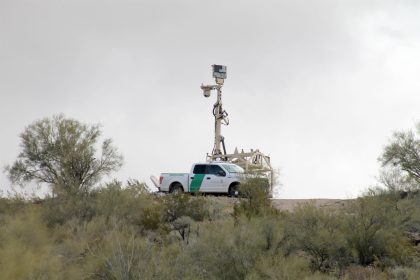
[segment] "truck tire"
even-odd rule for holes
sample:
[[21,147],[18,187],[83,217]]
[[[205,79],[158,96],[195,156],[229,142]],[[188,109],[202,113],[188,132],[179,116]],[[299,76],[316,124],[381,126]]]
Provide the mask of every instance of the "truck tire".
[[182,185],[178,183],[177,183],[172,186],[171,187],[169,193],[177,194],[185,192],[184,191]]
[[232,183],[229,188],[228,192],[228,196],[233,197],[238,197],[239,195],[239,183]]

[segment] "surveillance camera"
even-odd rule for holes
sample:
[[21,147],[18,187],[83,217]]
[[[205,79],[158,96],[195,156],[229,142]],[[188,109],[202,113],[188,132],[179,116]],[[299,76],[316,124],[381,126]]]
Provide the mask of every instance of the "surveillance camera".
[[206,97],[210,97],[211,93],[211,91],[213,88],[213,86],[208,85],[204,85],[202,84],[200,88],[203,90],[203,95]]

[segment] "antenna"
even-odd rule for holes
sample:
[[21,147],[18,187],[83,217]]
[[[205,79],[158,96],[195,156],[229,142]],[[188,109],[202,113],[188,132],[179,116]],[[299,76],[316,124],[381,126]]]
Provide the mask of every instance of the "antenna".
[[217,91],[217,100],[213,108],[213,113],[215,120],[215,129],[214,146],[211,155],[207,154],[207,161],[211,162],[215,160],[231,162],[240,166],[245,169],[246,172],[251,172],[256,174],[265,175],[269,182],[269,196],[272,198],[274,182],[274,171],[271,165],[271,161],[270,157],[264,154],[257,149],[246,152],[242,149],[240,153],[237,148],[236,148],[233,154],[227,154],[225,146],[224,138],[221,134],[221,124],[227,125],[229,124],[228,113],[222,108],[222,88],[224,81],[227,77],[226,66],[220,65],[212,65],[213,74],[216,84],[214,85],[201,85],[201,89],[203,90],[203,95],[207,98],[211,96],[212,91]]
[[[227,125],[229,124],[228,113],[223,109],[222,104],[222,88],[224,81],[227,77],[226,71],[228,67],[221,65],[212,65],[213,74],[213,78],[215,78],[216,85],[201,85],[201,88],[205,97],[210,97],[212,90],[217,90],[217,100],[213,108],[213,114],[215,118],[215,129],[214,146],[211,155],[213,159],[224,160],[228,159],[223,155],[227,155],[224,140],[224,138],[221,134],[221,124]],[[223,152],[222,148],[223,146]]]

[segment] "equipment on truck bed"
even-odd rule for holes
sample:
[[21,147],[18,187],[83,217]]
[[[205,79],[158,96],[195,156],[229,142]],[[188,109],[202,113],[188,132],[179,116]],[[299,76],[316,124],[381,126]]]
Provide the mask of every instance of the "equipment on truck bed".
[[213,90],[217,90],[217,99],[212,112],[215,119],[215,128],[214,145],[211,154],[207,154],[206,158],[207,162],[220,161],[227,161],[239,165],[247,172],[252,172],[267,175],[270,181],[270,196],[272,196],[272,190],[274,182],[274,176],[273,169],[270,162],[270,157],[265,155],[257,149],[255,150],[251,149],[250,152],[246,152],[242,149],[240,153],[236,147],[233,154],[227,154],[226,149],[225,140],[221,133],[221,124],[229,125],[228,113],[222,108],[222,87],[227,76],[227,67],[220,65],[212,65],[213,75],[217,84],[213,85],[201,85],[201,89],[203,90],[203,94],[206,98],[210,97]]

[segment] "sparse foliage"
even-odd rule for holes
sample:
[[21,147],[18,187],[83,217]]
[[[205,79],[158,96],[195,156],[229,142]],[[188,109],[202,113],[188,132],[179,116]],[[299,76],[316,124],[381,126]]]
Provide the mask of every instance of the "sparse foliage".
[[385,150],[380,160],[384,166],[388,165],[395,166],[399,168],[407,174],[419,184],[420,182],[420,122],[417,126],[417,131],[399,132],[394,133],[393,137],[390,144],[385,147]]
[[407,240],[402,231],[398,222],[398,213],[389,200],[375,196],[367,197],[358,198],[358,199],[352,202],[348,211],[349,215],[346,216],[345,233],[346,238],[350,247],[354,252],[359,264],[364,265],[369,265],[375,262],[382,264],[391,261],[398,264],[404,257],[405,248]]
[[269,197],[269,182],[267,178],[257,175],[253,174],[249,174],[247,179],[239,186],[239,195],[241,199],[239,203],[234,206],[234,217],[238,217],[243,214],[249,218],[258,215],[262,215],[275,210],[271,207],[271,203]]
[[118,153],[111,140],[107,139],[102,142],[101,153],[97,155],[96,148],[101,132],[98,125],[89,126],[73,119],[69,119],[61,115],[51,118],[46,118],[35,122],[27,127],[20,136],[22,149],[15,163],[7,169],[9,177],[12,182],[21,184],[32,181],[49,184],[55,194],[74,194],[87,193],[103,176],[119,169],[122,164],[122,156]]
[[319,209],[312,203],[308,203],[298,207],[290,217],[286,232],[290,236],[294,235],[294,238],[290,241],[293,250],[301,250],[310,255],[311,269],[325,272],[332,272],[340,274],[342,269],[351,262],[350,251],[346,244],[345,236],[343,232],[343,217],[340,212],[323,209]]
[[[384,188],[373,188],[357,199],[348,202],[341,208],[320,208],[313,204],[302,205],[291,212],[283,212],[273,209],[267,194],[267,181],[256,174],[240,186],[240,198],[207,197],[187,194],[175,194],[161,197],[151,194],[145,184],[136,180],[130,180],[126,183],[114,180],[97,188],[90,188],[111,169],[104,169],[99,177],[78,181],[68,162],[81,158],[77,154],[82,151],[81,161],[94,155],[93,142],[85,139],[92,126],[76,137],[82,141],[66,139],[68,127],[64,125],[64,139],[32,144],[17,162],[27,160],[31,163],[20,171],[14,166],[8,170],[16,181],[34,181],[50,183],[60,195],[31,201],[22,197],[0,199],[0,278],[9,279],[197,279],[236,279],[240,280],[275,279],[371,279],[417,279],[420,274],[420,251],[417,245],[420,241],[420,196],[415,175],[397,158],[396,165],[385,163],[387,167],[381,178]],[[40,134],[51,120],[31,127],[28,131],[35,135],[35,139],[43,139]],[[56,165],[54,155],[65,163],[54,169],[40,162],[49,159]],[[34,175],[27,170],[35,167],[44,168]],[[406,162],[415,167],[415,163],[410,156]],[[59,175],[55,181],[55,171]],[[50,135],[62,135],[58,132]],[[78,147],[75,151],[69,147]]]

